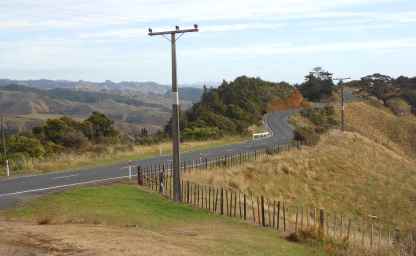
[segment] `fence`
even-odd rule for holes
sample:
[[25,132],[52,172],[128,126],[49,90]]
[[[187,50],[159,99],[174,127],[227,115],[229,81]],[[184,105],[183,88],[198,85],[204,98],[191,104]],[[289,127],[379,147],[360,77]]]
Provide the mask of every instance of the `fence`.
[[[326,210],[313,207],[293,206],[284,200],[276,200],[260,195],[247,194],[241,191],[212,185],[194,183],[181,179],[181,198],[183,203],[207,210],[212,213],[232,217],[236,217],[253,224],[263,227],[273,229],[284,234],[312,235],[318,237],[347,243],[351,246],[372,250],[388,250],[401,247],[400,255],[416,255],[415,237],[411,234],[403,236],[396,230],[387,227],[371,219],[361,220],[340,214],[327,212]],[[285,145],[277,145],[267,149],[239,153],[217,157],[211,160],[203,159],[181,162],[182,172],[201,171],[206,171],[212,168],[223,167],[231,167],[247,161],[264,159],[274,154],[294,148],[300,148],[302,144],[298,142]],[[173,201],[172,172],[172,167],[169,162],[138,169],[138,183],[162,194]]]

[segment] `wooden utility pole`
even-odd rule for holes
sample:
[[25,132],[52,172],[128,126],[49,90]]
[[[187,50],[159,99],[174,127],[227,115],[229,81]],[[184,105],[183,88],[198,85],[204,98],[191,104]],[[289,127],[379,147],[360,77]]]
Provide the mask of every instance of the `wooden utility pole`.
[[344,89],[344,81],[347,80],[352,79],[350,78],[335,78],[334,81],[339,81],[339,86],[341,86],[341,130],[344,131],[345,129],[345,106]]
[[[154,32],[150,27],[148,35],[151,36],[163,36],[171,42],[172,68],[172,93],[174,101],[172,108],[172,124],[171,122],[173,145],[173,179],[174,197],[175,201],[182,201],[181,195],[180,174],[180,134],[179,115],[180,109],[178,89],[177,80],[177,71],[176,48],[176,43],[178,39],[186,33],[195,32],[199,32],[198,25],[195,24],[193,29],[189,29],[181,30],[177,25],[174,30],[170,31]],[[166,36],[170,34],[170,39]]]
[[3,152],[3,156],[5,160],[5,164],[6,172],[7,177],[11,176],[10,175],[9,160],[8,162],[7,152],[6,139],[5,135],[4,120],[4,116],[2,116],[1,119],[1,134],[2,138]]

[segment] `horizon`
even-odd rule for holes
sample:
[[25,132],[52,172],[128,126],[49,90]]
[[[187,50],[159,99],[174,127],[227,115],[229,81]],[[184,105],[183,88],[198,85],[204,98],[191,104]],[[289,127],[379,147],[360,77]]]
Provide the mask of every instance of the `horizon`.
[[411,60],[416,58],[416,34],[414,27],[416,20],[416,2],[408,0],[378,0],[368,1],[348,0],[290,1],[286,0],[274,1],[264,0],[253,2],[247,0],[207,3],[203,1],[164,1],[128,0],[121,4],[114,0],[94,0],[87,3],[80,0],[59,2],[49,0],[35,1],[25,0],[16,1],[6,0],[0,6],[0,11],[4,14],[0,19],[2,41],[0,45],[0,77],[11,77],[16,80],[41,79],[79,81],[151,81],[166,85],[170,84],[170,45],[162,38],[151,38],[147,36],[147,28],[151,26],[155,30],[174,28],[175,24],[187,29],[197,22],[201,32],[184,36],[178,43],[178,75],[180,84],[229,81],[243,74],[271,81],[286,81],[292,84],[302,82],[305,75],[315,66],[320,66],[338,76],[348,76],[356,79],[375,73],[380,73],[395,77],[401,76],[416,77]]

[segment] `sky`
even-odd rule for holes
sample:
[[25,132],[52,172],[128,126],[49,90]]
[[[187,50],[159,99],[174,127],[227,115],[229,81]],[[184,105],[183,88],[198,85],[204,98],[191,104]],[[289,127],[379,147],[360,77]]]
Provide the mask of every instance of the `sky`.
[[241,75],[255,76],[272,81],[300,82],[313,67],[320,66],[340,77],[346,76],[358,79],[362,76],[378,72],[396,77],[400,75],[416,76],[415,62],[416,58],[416,0],[212,0],[58,0],[0,0],[0,78],[21,79],[56,79],[102,81],[106,80],[121,81],[154,81],[169,85],[171,77],[170,43],[162,37],[149,37],[147,33],[149,26],[155,31],[172,29],[176,24],[182,28],[191,28],[196,22],[201,32],[185,34],[177,43],[178,67],[178,78],[180,83],[198,83],[233,79]]

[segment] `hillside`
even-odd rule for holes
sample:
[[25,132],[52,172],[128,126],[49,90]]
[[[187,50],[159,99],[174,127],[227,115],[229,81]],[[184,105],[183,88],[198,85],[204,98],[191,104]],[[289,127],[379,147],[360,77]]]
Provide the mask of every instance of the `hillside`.
[[396,115],[388,108],[379,103],[372,101],[366,102],[357,102],[349,104],[346,110],[346,127],[351,130],[357,132],[379,144],[380,144],[390,149],[396,153],[408,158],[416,159],[416,117],[412,115],[398,116]]
[[[253,78],[242,76],[230,82],[224,81],[219,87],[208,90],[205,88],[200,102],[195,104],[182,115],[181,126],[184,138],[205,139],[223,136],[227,134],[245,134],[250,126],[260,124],[264,114],[269,110],[275,101],[283,101],[287,99],[292,95],[294,91],[293,87],[286,83],[275,83],[262,80],[259,78]],[[170,130],[169,124],[166,130]]]
[[122,82],[116,83],[108,80],[104,82],[77,81],[55,80],[42,79],[38,80],[22,80],[0,79],[0,86],[6,86],[12,84],[21,85],[34,88],[46,90],[51,89],[69,89],[73,90],[96,91],[101,91],[105,90],[110,91],[118,91],[125,92],[132,91],[144,93],[151,93],[163,95],[169,90],[169,87],[152,82]]
[[272,230],[264,230],[237,220],[230,218],[211,215],[207,212],[171,202],[155,194],[144,191],[133,185],[117,184],[109,186],[102,186],[87,188],[79,188],[38,199],[14,210],[9,210],[1,215],[7,219],[0,221],[0,233],[3,238],[0,242],[0,254],[15,252],[18,255],[55,255],[109,255],[110,250],[112,255],[198,255],[202,256],[217,255],[240,255],[315,256],[324,255],[320,249],[304,245],[291,243],[282,239]]
[[246,191],[272,196],[278,199],[284,199],[293,204],[320,207],[339,214],[366,219],[368,215],[378,216],[379,221],[397,226],[402,230],[407,230],[416,228],[413,220],[416,216],[414,211],[416,190],[416,168],[414,141],[416,125],[416,120],[415,116],[399,117],[395,116],[391,111],[385,108],[376,107],[367,102],[358,102],[347,105],[347,125],[349,132],[342,133],[338,130],[333,130],[322,136],[318,144],[312,147],[305,147],[299,151],[289,151],[273,157],[269,160],[249,163],[237,168],[221,169],[211,172],[189,174],[186,178],[200,183],[221,184]]
[[[31,128],[38,125],[44,120],[64,115],[79,119],[83,119],[95,111],[101,112],[107,115],[117,123],[118,127],[128,133],[143,127],[153,130],[159,129],[165,125],[170,115],[171,102],[169,94],[163,91],[163,94],[147,93],[137,91],[129,95],[125,90],[122,94],[111,91],[93,91],[75,90],[63,88],[54,88],[46,90],[20,85],[9,85],[0,87],[0,115],[5,115],[9,117],[8,125],[10,130],[23,130]],[[185,108],[188,108],[201,94],[202,90],[193,88],[183,90],[182,96],[186,98],[183,102]]]

